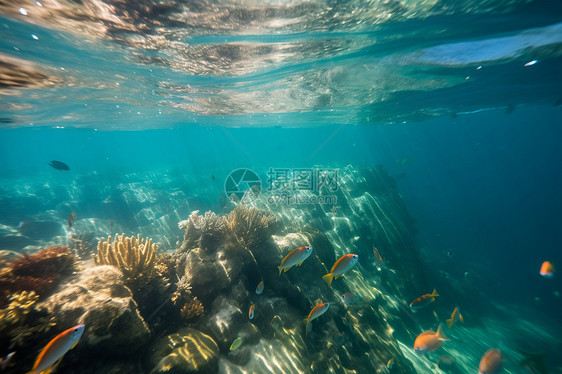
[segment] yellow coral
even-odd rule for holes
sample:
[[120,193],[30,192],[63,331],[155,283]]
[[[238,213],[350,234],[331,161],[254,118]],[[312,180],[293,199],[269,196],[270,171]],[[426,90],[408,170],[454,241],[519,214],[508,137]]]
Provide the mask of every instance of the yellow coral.
[[10,296],[10,304],[5,308],[0,310],[0,320],[5,323],[16,324],[22,321],[31,310],[33,306],[38,300],[39,296],[34,292],[22,291],[24,292],[17,293]]
[[192,300],[185,303],[181,310],[181,314],[184,319],[189,320],[197,317],[203,314],[204,312],[204,307],[200,300],[197,299],[197,297],[193,297]]
[[146,282],[151,278],[154,273],[156,256],[158,248],[156,244],[152,244],[152,238],[140,238],[140,236],[127,238],[123,234],[120,236],[116,234],[113,243],[110,235],[105,243],[103,236],[98,243],[98,251],[94,259],[97,265],[112,265],[118,267],[122,272],[128,282],[138,282],[136,281]]

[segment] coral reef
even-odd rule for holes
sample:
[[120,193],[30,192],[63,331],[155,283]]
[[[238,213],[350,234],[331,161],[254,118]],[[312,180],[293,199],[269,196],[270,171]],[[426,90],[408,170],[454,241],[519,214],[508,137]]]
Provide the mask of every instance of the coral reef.
[[150,372],[151,374],[164,373],[170,374],[203,373],[215,373],[218,371],[219,349],[214,340],[209,336],[199,331],[192,328],[185,328],[180,330],[176,333],[162,338],[158,340],[152,349],[149,359],[149,363],[154,369]]
[[221,244],[228,236],[228,229],[225,218],[216,214],[212,211],[208,211],[202,216],[198,215],[199,211],[197,210],[191,213],[187,221],[182,221],[180,227],[185,229],[184,239],[178,252],[183,253],[195,248],[212,248]]
[[271,236],[271,227],[275,224],[276,220],[275,216],[268,212],[260,210],[254,207],[242,204],[235,207],[228,216],[226,222],[232,233],[241,245],[248,249],[252,249],[258,246],[269,237]]
[[98,252],[94,258],[96,265],[110,265],[118,267],[122,272],[128,285],[135,289],[141,288],[151,279],[154,274],[156,257],[158,248],[156,244],[152,244],[152,239],[148,238],[140,238],[140,235],[130,237],[120,236],[116,234],[113,241],[111,236],[108,237],[107,242],[105,242],[103,236],[98,243]]
[[81,272],[77,280],[62,285],[61,291],[54,294],[40,304],[55,316],[57,323],[63,326],[71,326],[80,323],[85,324],[87,328],[77,348],[84,351],[86,355],[94,351],[98,357],[119,357],[131,354],[139,350],[148,341],[150,334],[148,327],[139,313],[136,303],[129,288],[124,285],[123,276],[118,269],[112,266],[98,266],[89,268]]
[[193,296],[191,292],[191,287],[186,277],[185,276],[180,279],[176,285],[176,291],[172,294],[171,300],[176,307],[179,308],[181,315],[183,319],[188,321],[200,316],[204,313],[204,307],[200,300],[197,299],[197,297]]
[[21,291],[34,291],[41,297],[45,296],[57,286],[63,276],[72,274],[76,269],[76,258],[68,247],[54,246],[40,251],[31,255],[25,255],[10,262],[7,266],[0,270],[0,307],[5,306],[11,294]]
[[0,347],[4,347],[9,345],[10,349],[24,346],[36,339],[36,335],[48,332],[54,324],[52,316],[47,315],[45,311],[36,306],[39,296],[34,291],[24,291],[10,295],[10,304],[5,308],[0,310]]

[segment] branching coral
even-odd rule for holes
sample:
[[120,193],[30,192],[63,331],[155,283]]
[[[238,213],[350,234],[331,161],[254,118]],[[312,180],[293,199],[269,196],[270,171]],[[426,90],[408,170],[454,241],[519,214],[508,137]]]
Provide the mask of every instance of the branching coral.
[[34,291],[42,297],[55,288],[63,276],[71,274],[76,268],[76,258],[68,247],[54,246],[40,251],[32,255],[28,255],[15,259],[6,267],[0,270],[0,307],[7,304],[9,296],[17,292],[24,291]]
[[270,213],[261,211],[255,207],[244,205],[239,205],[228,215],[227,224],[233,234],[240,244],[248,249],[251,249],[265,241],[271,234],[271,229],[276,220],[274,216]]
[[176,307],[180,308],[180,313],[183,319],[190,320],[196,318],[204,313],[204,307],[200,300],[196,297],[191,294],[191,287],[189,282],[186,277],[182,277],[176,285],[176,290],[173,294],[171,298],[172,301]]
[[98,244],[98,252],[94,258],[96,265],[112,265],[118,267],[122,272],[127,283],[132,286],[138,286],[147,283],[152,277],[155,271],[155,264],[158,248],[156,244],[152,244],[152,239],[148,238],[140,238],[140,235],[130,237],[120,236],[116,234],[114,241],[110,235],[106,242],[101,238]]
[[180,228],[185,228],[184,240],[180,249],[180,252],[184,252],[197,247],[206,248],[211,248],[215,247],[223,241],[228,236],[228,229],[225,218],[217,215],[211,211],[207,211],[203,216],[198,216],[199,210],[192,212],[187,221],[182,221]]

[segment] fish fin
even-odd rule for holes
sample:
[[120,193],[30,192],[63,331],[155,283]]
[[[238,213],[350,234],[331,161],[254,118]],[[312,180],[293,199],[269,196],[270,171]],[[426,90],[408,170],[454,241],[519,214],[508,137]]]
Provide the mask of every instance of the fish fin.
[[453,319],[451,318],[446,320],[446,325],[447,323],[448,328],[451,328],[453,324]]
[[464,320],[462,314],[459,313],[459,319],[463,324],[464,322]]
[[285,268],[284,271],[285,272],[286,272],[292,267],[287,267],[289,268]]
[[449,341],[450,339],[444,334],[442,330],[442,329],[440,324],[437,330],[436,336],[439,340],[444,341]]
[[435,288],[434,289],[431,295],[433,298],[434,301],[435,299],[435,297],[440,296],[437,292]]
[[280,276],[283,270],[281,266],[278,266],[279,272],[279,276]]
[[330,287],[333,279],[333,273],[329,273],[325,275],[322,278]]
[[297,266],[301,266],[302,265],[304,261],[303,261],[298,264],[297,265]]
[[334,279],[338,279],[341,275],[335,275]]

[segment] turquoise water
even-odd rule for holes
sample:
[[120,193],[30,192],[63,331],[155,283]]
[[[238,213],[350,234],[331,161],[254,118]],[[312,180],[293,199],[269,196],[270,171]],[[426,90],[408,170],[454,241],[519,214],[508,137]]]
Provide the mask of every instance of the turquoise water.
[[[486,349],[496,347],[504,353],[503,373],[561,373],[560,273],[549,280],[538,273],[544,260],[561,267],[562,139],[561,4],[550,1],[449,2],[429,1],[360,2],[272,1],[262,2],[98,1],[27,1],[0,2],[0,192],[1,308],[9,308],[9,296],[23,290],[36,291],[40,298],[19,321],[0,314],[0,357],[16,352],[0,370],[12,373],[28,372],[42,348],[61,331],[82,323],[87,327],[76,348],[65,355],[58,373],[152,373],[173,372],[264,373],[274,372],[437,373],[440,356],[452,356],[457,363],[448,373],[475,373]],[[172,256],[146,281],[117,280],[110,269],[95,278],[98,241],[115,233],[152,238],[160,253]],[[60,263],[42,274],[37,265],[34,284],[59,272],[52,288],[15,287],[7,270],[19,259],[51,246],[67,246],[81,258],[74,271],[64,273]],[[219,228],[199,217],[209,210],[226,218],[238,205],[251,206],[276,218],[263,236]],[[466,322],[444,330],[450,340],[428,355],[413,352],[415,337],[444,323],[457,305]],[[249,168],[261,182],[260,196],[244,203],[232,199],[232,171]],[[340,255],[358,253],[359,263],[328,288],[321,279]],[[271,176],[284,172],[316,175],[311,188],[277,189]],[[315,252],[301,265],[278,277],[279,262],[294,248],[312,244]],[[331,302],[330,310],[314,321],[309,335],[301,322],[319,301]],[[441,296],[420,311],[410,311],[409,302],[435,288]],[[206,228],[201,235],[177,226],[187,219]],[[336,171],[337,188],[318,184],[322,175]],[[205,311],[187,316],[181,305],[196,305],[196,298]],[[115,315],[115,323],[104,325],[96,314]],[[70,170],[58,170],[48,165],[53,159],[67,164]],[[347,291],[357,296],[349,306],[340,298]],[[253,193],[252,182],[242,182],[235,187]],[[266,286],[262,295],[253,292],[261,279]],[[236,337],[244,338],[240,348],[229,350]],[[542,358],[525,362],[527,353],[540,353]],[[384,263],[378,263],[372,247],[379,249]],[[248,308],[254,303],[256,317],[248,319]],[[90,296],[72,293],[81,286]],[[125,284],[130,291],[114,293]],[[38,332],[37,321],[48,327]]]

